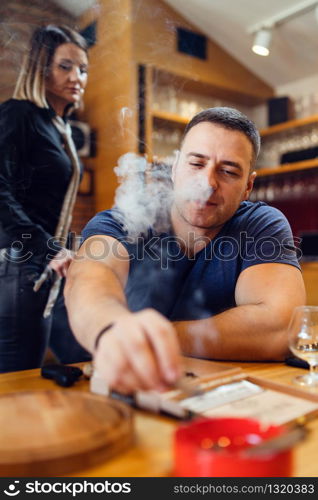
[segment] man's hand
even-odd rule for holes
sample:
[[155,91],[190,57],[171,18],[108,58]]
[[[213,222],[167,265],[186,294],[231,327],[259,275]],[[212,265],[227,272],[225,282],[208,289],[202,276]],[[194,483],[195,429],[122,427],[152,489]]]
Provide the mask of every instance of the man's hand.
[[61,249],[55,256],[52,260],[49,265],[49,267],[57,273],[60,278],[66,277],[66,274],[70,264],[73,259],[74,254],[75,253],[70,250],[66,249]]
[[127,395],[137,390],[164,390],[176,381],[181,373],[179,345],[174,327],[166,318],[154,310],[146,309],[139,312],[121,315],[110,330],[101,337],[95,357],[94,362],[98,376],[104,380],[108,388]]

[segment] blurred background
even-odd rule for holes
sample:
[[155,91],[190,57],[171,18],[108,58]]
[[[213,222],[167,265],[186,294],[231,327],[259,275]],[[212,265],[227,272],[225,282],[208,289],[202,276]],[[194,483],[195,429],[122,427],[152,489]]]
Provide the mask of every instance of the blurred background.
[[252,0],[35,0],[11,0],[0,4],[0,35],[1,45],[0,100],[4,101],[11,96],[31,32],[35,26],[50,23],[63,23],[80,29],[90,45],[90,70],[84,110],[72,117],[73,134],[85,168],[75,213],[73,228],[77,233],[95,212],[112,206],[117,182],[113,169],[121,155],[129,151],[147,155],[148,159],[162,159],[171,163],[186,123],[194,114],[206,107],[225,105],[234,106],[248,115],[261,129],[263,147],[257,166],[258,176],[251,199],[264,201],[282,210],[289,219],[295,236],[304,238],[305,259],[312,261],[318,258],[318,53],[318,0],[268,0],[264,2]]

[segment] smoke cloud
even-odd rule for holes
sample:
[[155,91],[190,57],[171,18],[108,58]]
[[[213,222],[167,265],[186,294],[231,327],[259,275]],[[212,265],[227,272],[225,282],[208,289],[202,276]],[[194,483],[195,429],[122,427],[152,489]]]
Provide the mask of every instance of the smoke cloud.
[[185,202],[189,202],[194,201],[198,203],[203,207],[213,193],[213,187],[209,186],[206,179],[202,176],[198,176],[194,178],[188,178],[181,188],[175,191],[175,199],[181,200]]
[[195,201],[203,206],[212,194],[213,190],[208,184],[207,180],[201,175],[187,179],[177,191],[173,189],[173,185],[171,177],[171,166],[168,162],[148,163],[146,159],[133,153],[127,153],[119,158],[118,164],[114,170],[119,179],[120,184],[116,191],[115,200],[115,205],[119,210],[120,222],[124,224],[125,229],[132,240],[136,240],[141,235],[146,233],[150,227],[158,234],[169,232],[171,225],[170,217],[171,207],[174,200],[188,202]]
[[132,240],[136,239],[141,235],[146,233],[151,226],[157,234],[169,231],[170,225],[170,212],[172,201],[173,193],[171,177],[171,167],[163,164],[149,164],[146,159],[133,153],[127,153],[119,158],[118,166],[114,170],[116,174],[119,178],[120,184],[116,191],[115,200],[115,206],[119,209],[121,220],[129,236]]

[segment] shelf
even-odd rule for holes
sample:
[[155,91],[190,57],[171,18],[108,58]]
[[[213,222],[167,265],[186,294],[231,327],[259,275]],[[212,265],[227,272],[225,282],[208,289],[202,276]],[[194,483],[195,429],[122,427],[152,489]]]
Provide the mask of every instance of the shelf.
[[314,168],[318,168],[318,158],[307,160],[301,162],[286,164],[280,166],[274,167],[263,168],[256,170],[257,174],[257,177],[269,176],[273,175],[282,174],[290,172],[300,171]]
[[[197,73],[194,77],[192,65],[189,68],[189,63],[184,60],[187,63],[181,67],[178,63],[172,70],[157,65],[152,67],[154,75],[154,81],[159,85],[172,85],[176,88],[188,92],[196,93],[219,99],[228,101],[246,106],[250,106],[264,104],[268,98],[274,97],[273,93],[273,89],[268,87],[262,90],[256,87],[245,87],[238,88],[237,83],[233,79],[226,81],[221,78],[216,83],[216,74],[212,67],[202,72],[200,77]],[[202,69],[201,63],[205,64],[201,60],[200,65]]]
[[[318,125],[318,114],[302,119],[292,120],[272,126],[268,128],[260,130],[261,137],[269,136],[293,128],[305,126],[310,124],[317,123]],[[173,123],[181,125],[186,125],[190,120],[190,118],[185,117],[172,113],[164,111],[156,110],[152,110],[151,114],[153,118],[159,120]]]
[[180,125],[187,125],[190,120],[190,118],[183,117],[179,115],[172,113],[164,111],[157,110],[153,110],[152,109],[151,114],[153,118],[161,121],[168,122]]
[[304,118],[300,119],[290,120],[286,122],[280,123],[264,129],[261,129],[260,132],[261,137],[264,137],[288,130],[292,128],[300,127],[308,125],[314,123],[318,123],[318,114]]

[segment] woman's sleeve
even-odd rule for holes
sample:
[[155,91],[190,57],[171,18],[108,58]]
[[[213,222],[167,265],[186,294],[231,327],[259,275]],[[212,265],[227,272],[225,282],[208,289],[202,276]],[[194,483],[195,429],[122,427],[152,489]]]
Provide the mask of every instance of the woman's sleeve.
[[9,101],[0,106],[0,219],[2,228],[12,241],[19,241],[23,244],[23,249],[30,249],[33,253],[40,254],[46,254],[48,250],[47,242],[52,236],[43,229],[39,224],[35,224],[27,215],[17,197],[17,192],[22,193],[30,179],[31,172],[29,172],[30,166],[28,159],[28,145],[35,146],[29,143],[32,141],[31,133],[32,127],[30,111],[24,102],[19,102]]

